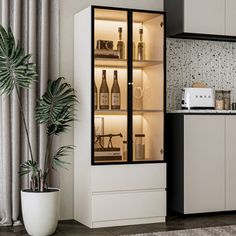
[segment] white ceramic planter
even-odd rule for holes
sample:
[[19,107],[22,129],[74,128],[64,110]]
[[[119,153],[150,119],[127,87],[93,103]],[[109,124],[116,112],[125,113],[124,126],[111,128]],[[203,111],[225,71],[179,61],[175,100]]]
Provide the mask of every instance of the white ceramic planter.
[[28,192],[21,189],[21,195],[22,211],[25,228],[29,235],[36,236],[45,236],[53,234],[55,231],[58,223],[59,215],[60,193],[60,189],[52,189],[56,191],[50,192]]

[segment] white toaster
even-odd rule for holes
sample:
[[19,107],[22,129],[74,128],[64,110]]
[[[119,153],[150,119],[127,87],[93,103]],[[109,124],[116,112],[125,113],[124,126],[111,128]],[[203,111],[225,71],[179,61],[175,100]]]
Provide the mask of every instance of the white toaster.
[[215,105],[215,102],[214,89],[210,88],[184,88],[182,91],[182,109],[214,109]]

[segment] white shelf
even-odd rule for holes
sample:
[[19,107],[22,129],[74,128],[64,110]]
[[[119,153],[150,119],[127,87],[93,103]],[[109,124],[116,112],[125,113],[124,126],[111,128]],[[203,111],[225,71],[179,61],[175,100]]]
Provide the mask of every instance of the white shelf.
[[161,159],[154,159],[150,158],[146,158],[142,160],[138,160],[134,159],[133,162],[147,162],[160,161],[161,162],[165,160]]
[[103,160],[105,161],[101,160],[96,160],[96,156],[95,158],[95,162],[98,163],[109,163],[107,162],[112,163],[116,163],[117,162],[122,163],[120,162],[124,163],[127,163],[127,160],[122,160],[124,159],[120,160]]
[[[95,111],[95,115],[101,115],[99,116],[104,115],[127,115],[127,110],[122,109],[120,110],[97,110]],[[153,109],[143,109],[141,110],[133,110],[133,114],[136,115],[144,113],[159,113],[163,112],[163,110]]]
[[[123,59],[104,58],[103,58],[96,58],[95,61],[95,67],[103,67],[120,68],[127,68],[127,60]],[[152,60],[148,60],[140,61],[134,60],[133,63],[133,67],[136,68],[144,68],[150,66],[158,65],[163,63],[163,61]]]

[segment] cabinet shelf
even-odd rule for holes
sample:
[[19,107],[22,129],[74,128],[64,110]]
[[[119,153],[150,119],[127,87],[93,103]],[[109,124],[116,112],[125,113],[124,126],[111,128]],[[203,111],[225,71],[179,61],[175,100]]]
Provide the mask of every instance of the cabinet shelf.
[[[127,68],[127,60],[123,59],[119,59],[101,58],[96,58],[95,61],[95,66],[98,67],[103,67],[120,68]],[[136,68],[144,68],[150,66],[158,65],[163,63],[163,61],[152,60],[148,60],[140,61],[134,60],[133,63],[133,67]]]
[[[95,115],[127,115],[127,110],[123,109],[119,110],[97,110],[95,111]],[[163,112],[163,110],[153,109],[140,109],[138,110],[134,109],[133,111],[134,115],[138,115],[144,113],[159,113]]]

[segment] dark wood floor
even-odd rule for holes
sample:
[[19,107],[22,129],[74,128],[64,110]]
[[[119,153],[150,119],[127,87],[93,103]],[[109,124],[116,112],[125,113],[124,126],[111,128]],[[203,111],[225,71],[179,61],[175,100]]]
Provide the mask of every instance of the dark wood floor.
[[[77,222],[72,220],[68,221],[60,221],[57,231],[54,235],[59,236],[116,236],[126,234],[144,233],[151,232],[167,231],[171,230],[184,229],[194,228],[215,226],[232,225],[236,225],[236,212],[229,213],[224,213],[208,214],[196,215],[184,216],[173,214],[167,218],[167,223],[151,224],[131,226],[115,227],[96,229],[90,229],[83,225]],[[0,227],[0,236],[24,236],[28,235],[25,230],[23,226],[19,226],[15,227]]]

